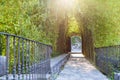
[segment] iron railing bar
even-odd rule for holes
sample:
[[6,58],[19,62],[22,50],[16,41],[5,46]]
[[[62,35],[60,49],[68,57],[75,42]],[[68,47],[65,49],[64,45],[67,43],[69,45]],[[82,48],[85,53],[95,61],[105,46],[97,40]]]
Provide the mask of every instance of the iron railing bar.
[[[35,42],[35,73],[37,74],[37,65],[36,66],[37,62],[37,44]],[[35,76],[37,80],[37,75],[36,75]]]
[[[40,51],[39,47],[40,45],[38,43],[37,51],[38,57],[39,55],[40,57],[39,49]],[[40,74],[41,70],[41,68],[38,69],[38,74]],[[37,62],[39,67],[40,67],[40,63],[38,62]],[[37,61],[40,61],[39,57],[37,59]],[[37,75],[37,79],[38,78],[41,76]]]
[[[2,41],[2,36],[0,34],[0,52],[2,49],[2,45],[3,39]],[[1,54],[2,54],[2,53],[1,52]]]
[[[120,69],[120,53],[118,55],[118,66]],[[119,45],[119,50],[118,51],[120,52],[120,47]],[[119,72],[120,72],[120,71],[119,70]]]
[[[48,59],[49,58],[48,53],[49,55],[49,48],[47,46],[47,50],[46,54],[47,52],[46,56],[47,54],[46,58]],[[46,73],[50,73],[50,71],[49,71]],[[51,65],[49,64],[50,62],[50,60],[49,62],[48,64]],[[49,66],[49,67],[50,67],[51,66]],[[48,69],[47,68],[47,70],[48,70]]]
[[34,61],[33,63],[34,59],[34,56],[33,58],[34,51],[33,46],[34,48],[34,44],[35,43],[31,42],[31,47],[32,45],[31,49],[31,53],[32,61],[31,59],[32,64],[31,62],[32,70],[31,68],[32,72],[31,70],[32,77],[32,80],[34,79]]
[[[36,73],[38,74],[39,73],[38,70],[39,65],[38,62],[38,44],[36,44],[36,66],[37,68]],[[35,76],[38,78],[38,75]]]
[[18,38],[18,80],[20,80],[21,69],[21,65],[20,56],[20,38]]
[[25,68],[24,61],[24,40],[22,38],[22,79],[24,79],[24,75],[25,71],[23,70],[25,70],[24,66]]
[[28,67],[29,79],[30,80],[31,71],[30,58],[30,41],[28,41],[28,56],[29,54],[28,59]]
[[16,76],[15,77],[16,73],[16,40],[15,42],[16,38],[14,36],[13,38],[13,42],[14,54],[14,60],[13,73],[13,80],[15,80]]
[[35,62],[36,64],[36,49],[35,51],[36,46],[35,45],[36,43],[34,41],[34,73],[35,75],[34,76],[35,80],[36,80],[36,69],[35,66],[36,68]]
[[32,56],[33,53],[33,49],[32,51],[33,47],[33,42],[31,42],[30,52],[31,58],[30,56],[31,66],[30,64],[31,68],[30,71],[31,69],[31,76],[32,78],[31,79],[33,80],[33,64],[34,66],[33,61],[33,56],[32,58],[33,54]]
[[33,60],[33,65],[32,63],[33,67],[33,79],[35,79],[35,43],[33,41],[33,57],[34,55]]
[[10,39],[10,36],[8,34],[6,37],[6,80],[9,80],[9,75],[8,77],[9,71],[9,60],[10,48],[10,41],[9,43]]
[[26,80],[27,80],[28,68],[28,41],[26,39]]

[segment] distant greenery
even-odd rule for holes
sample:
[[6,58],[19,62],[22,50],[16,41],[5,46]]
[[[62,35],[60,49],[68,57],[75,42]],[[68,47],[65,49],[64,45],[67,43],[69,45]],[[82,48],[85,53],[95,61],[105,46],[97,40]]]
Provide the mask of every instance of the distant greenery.
[[80,30],[80,26],[74,16],[69,16],[68,23],[68,28],[67,35],[71,37],[73,34],[78,34],[79,36],[81,31]]
[[120,11],[120,0],[79,0],[79,8],[80,8],[79,12],[81,15],[80,17],[76,16],[79,18],[82,16],[84,18],[83,21],[84,24],[83,27],[86,27],[90,29],[93,33],[94,39],[94,43],[95,47],[111,46],[114,45],[120,45],[120,13],[119,15]]
[[81,41],[81,38],[78,36],[72,36],[71,43],[71,44],[75,45],[73,44],[77,43]]

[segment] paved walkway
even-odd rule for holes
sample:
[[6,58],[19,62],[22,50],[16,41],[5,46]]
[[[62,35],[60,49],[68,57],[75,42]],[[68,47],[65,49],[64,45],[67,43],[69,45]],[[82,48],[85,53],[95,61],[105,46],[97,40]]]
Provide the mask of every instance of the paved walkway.
[[91,66],[90,62],[83,57],[79,58],[70,58],[68,62],[67,63],[64,68],[59,75],[56,80],[108,80],[108,78],[99,71],[92,65]]

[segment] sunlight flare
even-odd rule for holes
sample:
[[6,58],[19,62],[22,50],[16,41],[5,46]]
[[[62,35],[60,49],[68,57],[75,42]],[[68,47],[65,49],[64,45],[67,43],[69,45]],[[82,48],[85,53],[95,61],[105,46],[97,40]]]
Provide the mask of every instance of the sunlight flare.
[[58,0],[58,6],[62,7],[60,8],[68,9],[72,8],[74,6],[75,0]]

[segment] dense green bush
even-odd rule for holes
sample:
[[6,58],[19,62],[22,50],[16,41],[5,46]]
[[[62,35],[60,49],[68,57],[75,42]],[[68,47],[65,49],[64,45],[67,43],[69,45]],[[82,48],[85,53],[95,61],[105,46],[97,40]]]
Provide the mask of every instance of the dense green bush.
[[114,45],[120,45],[120,21],[119,23],[120,19],[120,13],[119,15],[120,11],[120,1],[118,0],[79,0],[79,8],[80,8],[79,12],[81,15],[79,18],[82,16],[83,20],[83,23],[86,23],[82,26],[85,27],[86,27],[90,29],[93,33],[94,39],[94,43],[95,47],[111,46]]
[[34,39],[34,40],[42,42],[48,44],[53,45],[53,47],[56,47],[56,42],[58,33],[56,29],[56,21],[54,16],[53,18],[53,15],[49,13],[49,10],[47,10],[47,1],[45,0],[0,0],[0,32],[7,32],[7,33],[19,35],[27,38]]

